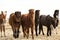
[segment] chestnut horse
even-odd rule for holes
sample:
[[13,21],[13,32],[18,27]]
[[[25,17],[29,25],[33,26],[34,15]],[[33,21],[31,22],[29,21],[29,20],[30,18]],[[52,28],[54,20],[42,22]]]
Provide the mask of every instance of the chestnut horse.
[[17,11],[16,12],[11,14],[9,20],[9,24],[11,25],[13,33],[13,37],[16,38],[20,37],[19,36],[19,32],[21,21],[21,12]]
[[36,36],[38,36],[37,31],[37,27],[39,24],[39,14],[40,10],[36,10],[35,13],[35,28]]
[[32,38],[33,39],[34,39],[33,32],[33,21],[34,9],[29,9],[29,13],[27,14],[23,14],[21,18],[21,23],[24,36],[25,38],[25,35],[28,39],[29,35],[29,28],[31,28]]
[[6,14],[3,13],[3,11],[1,11],[0,18],[0,24],[1,36],[2,38],[2,30],[4,33],[4,37],[6,37],[5,32],[5,27],[4,23],[6,22]]

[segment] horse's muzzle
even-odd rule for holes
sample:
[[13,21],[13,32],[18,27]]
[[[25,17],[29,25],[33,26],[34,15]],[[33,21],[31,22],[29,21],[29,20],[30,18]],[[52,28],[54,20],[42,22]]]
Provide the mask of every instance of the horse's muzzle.
[[13,37],[15,38],[19,38],[19,33],[20,32],[16,31],[14,32],[13,33]]

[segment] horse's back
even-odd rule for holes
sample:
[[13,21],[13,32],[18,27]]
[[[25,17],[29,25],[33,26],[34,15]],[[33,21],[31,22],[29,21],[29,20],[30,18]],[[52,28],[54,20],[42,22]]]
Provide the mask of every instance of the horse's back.
[[46,23],[46,16],[45,15],[41,15],[39,19],[40,22],[42,23]]
[[41,24],[45,26],[47,26],[47,24],[50,24],[51,20],[51,18],[48,14],[47,16],[45,15],[41,15],[39,19],[40,23]]

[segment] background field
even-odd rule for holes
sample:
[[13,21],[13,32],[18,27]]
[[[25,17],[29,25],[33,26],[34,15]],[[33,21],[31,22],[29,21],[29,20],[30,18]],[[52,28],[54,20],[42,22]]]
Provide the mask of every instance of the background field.
[[[31,32],[30,31],[29,39],[23,37],[22,28],[20,28],[21,34],[20,32],[19,38],[15,39],[14,37],[13,39],[13,33],[11,27],[7,21],[5,25],[6,27],[5,26],[6,30],[5,34],[6,32],[6,37],[1,37],[1,35],[0,36],[0,40],[32,40],[31,36]],[[35,29],[34,32],[34,40],[60,40],[60,23],[59,23],[57,31],[58,32],[57,35],[55,30],[52,30],[52,36],[47,37],[46,32],[47,34],[47,29],[48,28],[44,27],[44,31],[45,35],[43,35],[41,34],[36,37],[35,33]],[[4,36],[3,33],[2,35]],[[1,34],[1,31],[0,33]]]

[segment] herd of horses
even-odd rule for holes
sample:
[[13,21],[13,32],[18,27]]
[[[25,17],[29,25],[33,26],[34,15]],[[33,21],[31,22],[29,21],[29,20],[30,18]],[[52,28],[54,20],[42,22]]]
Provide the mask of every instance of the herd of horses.
[[[58,18],[59,17],[59,10],[56,10],[54,11],[53,17],[50,16],[50,15],[40,15],[40,10],[36,10],[35,12],[34,9],[30,9],[28,10],[28,14],[23,14],[21,13],[21,11],[16,11],[16,12],[10,14],[10,17],[9,17],[9,23],[11,27],[13,32],[13,36],[14,38],[18,38],[19,37],[20,30],[19,29],[20,29],[20,26],[22,26],[22,32],[23,32],[23,36],[28,38],[29,37],[29,28],[31,28],[32,39],[34,39],[34,25],[35,25],[35,34],[36,34],[36,36],[38,36],[38,34],[40,34],[42,30],[42,33],[44,35],[44,32],[43,32],[43,26],[46,26],[47,27],[47,36],[49,36],[50,35],[51,36],[51,29],[52,29],[51,25],[53,25],[54,30],[58,26],[58,23],[59,23],[59,18]],[[2,36],[2,31],[4,32],[4,36],[7,36],[5,35],[5,25],[4,24],[6,23],[6,15],[5,16],[2,10],[0,15],[0,31],[1,31],[1,36]],[[39,33],[37,32],[38,31],[38,27],[39,27]],[[35,14],[35,17],[34,17]],[[22,14],[22,15],[21,14]]]

